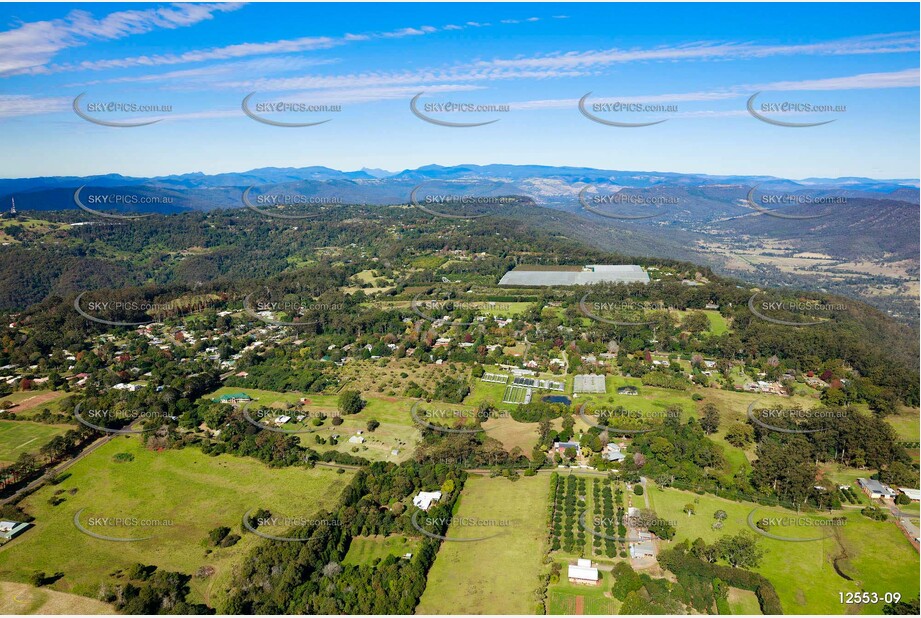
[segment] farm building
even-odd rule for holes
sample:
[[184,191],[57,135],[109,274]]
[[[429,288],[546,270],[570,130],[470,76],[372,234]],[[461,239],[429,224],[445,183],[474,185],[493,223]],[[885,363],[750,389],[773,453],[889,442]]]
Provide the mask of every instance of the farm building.
[[859,478],[858,483],[866,495],[873,499],[886,498],[895,498],[897,494],[892,489],[876,480],[871,479]]
[[433,504],[439,501],[442,495],[441,491],[429,492],[425,492],[421,492],[413,498],[413,504],[422,510],[427,511],[431,506]]
[[499,282],[499,286],[521,286],[536,287],[586,285],[601,283],[649,283],[649,276],[639,265],[585,265],[581,271],[571,270],[530,270],[528,266],[520,266],[506,273]]
[[573,390],[574,393],[606,393],[606,383],[604,375],[586,374],[579,374],[574,377]]
[[240,393],[235,393],[225,394],[211,400],[214,402],[219,403],[228,403],[233,404],[243,402],[248,402],[253,400],[246,394],[247,393]]
[[633,396],[638,395],[638,390],[635,386],[631,386],[627,386],[619,387],[617,390],[617,394],[622,395],[628,395]]
[[576,565],[568,565],[568,578],[570,583],[590,585],[597,585],[600,581],[599,573],[597,568],[592,566],[591,560],[585,559],[578,559]]
[[652,540],[644,540],[630,544],[630,557],[634,558],[651,557],[655,555],[655,548]]
[[0,522],[0,538],[8,540],[12,540],[32,525],[28,523],[4,520]]
[[921,489],[915,489],[900,487],[899,490],[908,497],[911,501],[921,501]]

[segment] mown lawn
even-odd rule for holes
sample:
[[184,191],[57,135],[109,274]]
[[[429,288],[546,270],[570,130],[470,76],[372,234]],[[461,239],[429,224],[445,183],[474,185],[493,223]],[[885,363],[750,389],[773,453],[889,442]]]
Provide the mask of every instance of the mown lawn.
[[[900,592],[903,598],[914,598],[917,594],[919,571],[918,555],[893,522],[873,522],[855,510],[836,511],[835,516],[846,516],[846,523],[834,529],[839,533],[817,541],[799,542],[781,541],[759,536],[757,541],[766,554],[756,571],[768,578],[775,586],[786,614],[843,614],[844,610],[839,601],[838,593],[859,591]],[[678,522],[675,541],[693,540],[699,537],[710,543],[727,534],[734,534],[742,530],[751,531],[747,524],[747,516],[757,504],[728,501],[717,497],[650,485],[649,497],[658,517]],[[772,533],[793,538],[811,538],[829,534],[832,529],[801,526],[775,526],[770,529]],[[776,516],[796,517],[796,513],[785,509],[759,507],[755,517]],[[717,509],[725,510],[728,516],[721,531],[712,529],[713,515]],[[834,571],[833,560],[839,558],[838,567],[853,580],[848,581]],[[882,605],[861,607],[863,613],[881,613]],[[696,515],[688,516],[683,511],[683,506],[690,503],[695,505]],[[826,519],[828,516],[816,516],[811,520]]]
[[427,585],[416,614],[534,614],[536,606],[533,593],[538,587],[547,533],[546,523],[549,487],[549,476],[522,477],[514,482],[501,478],[489,478],[472,475],[466,482],[459,507],[454,515],[455,522],[467,520],[505,522],[509,525],[474,526],[452,523],[447,534],[448,538],[476,538],[500,534],[482,541],[462,542],[443,541],[436,560],[429,573]]
[[[45,486],[22,502],[26,511],[35,517],[34,527],[0,549],[0,579],[24,582],[34,570],[65,574],[52,588],[95,598],[101,583],[111,581],[110,573],[139,562],[193,575],[202,566],[213,566],[216,574],[206,579],[193,578],[191,585],[195,599],[214,605],[232,565],[261,539],[247,532],[236,546],[209,550],[205,541],[209,531],[223,525],[240,535],[242,515],[252,508],[268,508],[275,516],[309,518],[322,509],[334,506],[352,473],[337,474],[332,468],[270,468],[255,460],[227,455],[208,457],[195,448],[157,452],[145,449],[137,437],[118,437],[69,468],[70,476],[60,484]],[[161,522],[160,526],[94,525],[91,518],[136,518]],[[74,526],[74,515],[83,508],[79,523],[97,534],[122,538],[152,537],[145,541],[117,542],[96,539],[81,532]],[[116,463],[113,456],[125,452],[135,457],[132,461]],[[65,501],[53,507],[48,500],[56,495]]]
[[361,536],[352,538],[347,554],[342,564],[369,565],[376,559],[382,559],[388,556],[403,556],[408,553],[415,554],[421,540],[401,535],[382,536],[378,535],[369,537]]
[[23,452],[36,452],[54,437],[75,427],[67,425],[54,425],[24,421],[16,421],[0,420],[0,463],[7,463],[14,462]]

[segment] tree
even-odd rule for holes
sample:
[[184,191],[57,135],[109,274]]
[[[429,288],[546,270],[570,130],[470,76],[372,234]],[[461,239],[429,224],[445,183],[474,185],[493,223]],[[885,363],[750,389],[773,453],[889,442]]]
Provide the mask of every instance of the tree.
[[689,503],[683,506],[683,512],[687,513],[688,516],[694,515],[696,511],[695,507],[693,504]]
[[676,535],[676,529],[669,521],[655,517],[648,526],[648,530],[657,537],[664,540],[670,540]]
[[369,432],[373,432],[374,430],[380,426],[380,422],[375,419],[370,419],[367,423],[366,427]]
[[725,438],[728,442],[734,446],[741,448],[750,443],[754,440],[754,429],[749,425],[741,423],[735,423],[728,428]]
[[702,428],[706,434],[713,434],[718,430],[720,422],[720,418],[718,410],[712,403],[706,403],[703,408],[703,416],[700,423]]
[[361,397],[360,392],[353,390],[344,391],[339,397],[338,402],[338,409],[340,413],[349,415],[359,413],[365,407],[366,403]]
[[758,545],[753,534],[743,531],[733,536],[722,537],[716,544],[721,558],[725,560],[734,567],[741,568],[757,568],[765,552]]

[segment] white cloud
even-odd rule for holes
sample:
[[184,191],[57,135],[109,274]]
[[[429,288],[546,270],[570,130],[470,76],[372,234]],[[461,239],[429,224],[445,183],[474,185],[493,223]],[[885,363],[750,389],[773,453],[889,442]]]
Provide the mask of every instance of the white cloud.
[[94,18],[89,12],[82,10],[71,11],[65,18],[47,21],[25,23],[15,29],[0,33],[0,76],[27,73],[42,73],[47,71],[46,65],[61,50],[79,46],[91,41],[119,39],[160,29],[172,29],[190,26],[205,20],[212,19],[214,13],[233,11],[241,7],[240,3],[180,4],[150,9],[113,12],[99,19]]
[[0,117],[6,118],[49,113],[64,111],[72,104],[71,100],[65,97],[35,97],[28,95],[0,95]]

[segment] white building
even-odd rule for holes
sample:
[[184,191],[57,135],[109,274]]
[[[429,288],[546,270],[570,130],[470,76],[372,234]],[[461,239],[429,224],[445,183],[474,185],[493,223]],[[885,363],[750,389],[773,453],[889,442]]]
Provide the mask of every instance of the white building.
[[591,560],[585,559],[578,559],[576,565],[568,565],[568,578],[571,583],[593,585],[597,585],[600,580],[598,569],[592,566]]
[[617,444],[612,442],[607,444],[605,448],[604,453],[605,458],[609,461],[619,462],[624,460],[626,456],[621,450],[620,446]]
[[442,495],[441,491],[429,492],[425,492],[421,492],[413,498],[413,504],[422,510],[427,511],[431,506],[433,504],[439,501]]
[[921,501],[921,489],[915,489],[902,487],[898,487],[900,491],[913,501]]

